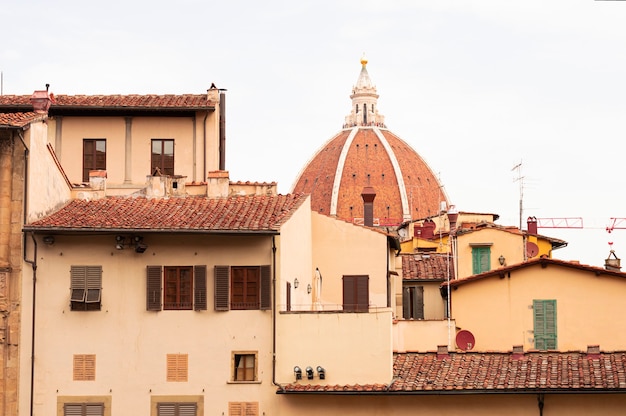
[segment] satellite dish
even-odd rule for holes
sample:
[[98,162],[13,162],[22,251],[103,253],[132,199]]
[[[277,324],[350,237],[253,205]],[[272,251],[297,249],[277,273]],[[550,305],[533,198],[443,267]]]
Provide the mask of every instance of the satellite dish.
[[532,242],[527,242],[526,245],[526,253],[528,258],[531,258],[537,256],[539,252],[539,248],[538,248],[537,244],[536,244]]
[[466,330],[460,330],[456,336],[456,344],[458,348],[464,351],[472,350],[475,345],[475,337],[470,331]]

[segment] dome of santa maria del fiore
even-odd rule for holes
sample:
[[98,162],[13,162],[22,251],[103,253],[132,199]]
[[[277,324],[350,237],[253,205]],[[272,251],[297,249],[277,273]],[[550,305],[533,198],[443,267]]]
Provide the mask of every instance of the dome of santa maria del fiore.
[[291,192],[310,194],[312,210],[352,222],[362,223],[364,215],[363,191],[367,189],[375,194],[373,205],[373,225],[391,226],[415,219],[420,219],[439,214],[441,208],[448,206],[448,200],[439,182],[431,169],[415,150],[386,127],[383,116],[378,112],[377,103],[378,96],[366,69],[367,61],[362,57],[362,67],[357,83],[353,88],[351,96],[352,108],[341,131],[322,146],[303,169],[296,181]]

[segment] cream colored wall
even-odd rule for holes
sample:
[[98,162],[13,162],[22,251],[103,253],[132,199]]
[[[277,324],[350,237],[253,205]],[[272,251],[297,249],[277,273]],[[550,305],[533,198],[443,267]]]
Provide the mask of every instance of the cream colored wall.
[[387,268],[393,267],[393,263],[388,264],[387,258],[388,254],[386,235],[366,228],[341,221],[313,212],[312,219],[314,246],[313,244],[313,271],[318,267],[323,277],[322,300],[324,310],[336,310],[342,308],[343,297],[342,275],[369,275],[369,294],[370,308],[387,308]]
[[455,320],[449,320],[440,319],[438,320],[404,320],[394,321],[393,330],[393,348],[394,352],[420,352],[437,351],[437,347],[441,345],[446,345],[451,352],[455,347]]
[[[369,313],[318,312],[302,313],[280,313],[277,319],[277,384],[286,384],[296,382],[293,369],[297,365],[303,370],[303,379],[298,381],[299,384],[346,384],[389,383],[393,377],[392,356],[391,311],[388,309]],[[306,380],[305,367],[310,366],[314,369],[319,365],[326,369],[326,380],[320,380],[316,371],[313,380]],[[281,414],[291,414],[286,412],[281,410]]]
[[[282,311],[286,310],[286,299],[287,293],[286,282],[291,282],[291,302],[292,310],[312,310],[312,294],[307,294],[307,284],[313,285],[313,275],[314,269],[312,265],[311,210],[309,196],[299,208],[281,228],[281,235],[276,237],[277,252],[276,257],[278,262],[277,269],[278,280],[277,295],[277,310]],[[300,286],[296,289],[293,283],[297,277]]]
[[[219,146],[218,141],[219,127],[217,111],[208,114],[206,121],[206,147],[204,143],[205,126],[204,121],[206,112],[198,112],[195,117],[131,117],[131,184],[125,184],[126,174],[126,126],[125,117],[76,117],[66,116],[62,118],[60,148],[56,150],[66,173],[72,183],[82,183],[82,162],[83,138],[106,138],[107,152],[107,186],[111,194],[120,194],[126,187],[142,188],[145,184],[146,176],[150,174],[151,148],[151,138],[174,139],[175,174],[185,176],[187,182],[202,181],[208,171],[219,170]],[[51,117],[48,130],[50,143],[57,147],[56,127],[57,121]],[[206,167],[204,153],[206,149]]]
[[42,122],[34,122],[30,127],[25,136],[25,140],[29,148],[28,181],[27,188],[28,222],[35,220],[52,211],[70,199],[71,191],[55,162],[47,147],[47,126]]
[[[377,415],[412,416],[418,414],[429,415],[464,416],[517,416],[540,415],[536,394],[521,394],[517,395],[501,394],[490,394],[474,395],[470,394],[424,395],[390,395],[386,396],[366,395],[307,395],[280,395],[280,406],[282,415],[314,416],[326,414],[330,415],[355,416]],[[584,416],[601,414],[614,416],[623,415],[626,404],[626,394],[591,394],[587,395],[565,394],[561,395],[545,394],[543,415],[559,415]]]
[[[136,254],[133,249],[114,250],[114,235],[78,237],[57,235],[55,245],[47,246],[39,241],[38,248],[35,371],[35,414],[55,414],[57,396],[112,395],[112,414],[147,414],[151,395],[204,394],[211,399],[205,401],[205,414],[228,414],[228,401],[259,401],[270,406],[267,410],[274,414],[272,403],[275,389],[272,385],[272,312],[259,310],[217,312],[213,310],[213,265],[259,265],[272,263],[271,237],[203,237],[190,235],[162,237],[146,234],[143,239],[149,247],[144,254]],[[208,311],[146,311],[146,265],[207,265]],[[103,265],[102,311],[78,312],[69,310],[70,265]],[[259,383],[229,384],[232,351],[259,351]],[[189,382],[165,382],[166,356],[169,352],[189,354]],[[72,354],[96,354],[96,381],[72,382]],[[26,304],[32,304],[32,270],[27,269],[23,289]],[[23,393],[20,397],[21,413],[28,414],[28,384],[22,382]],[[31,330],[28,326],[23,330],[22,345],[29,347]],[[27,360],[23,368],[26,374],[30,366]],[[24,319],[32,319],[28,311]],[[29,358],[29,350],[23,356]]]
[[525,350],[534,348],[532,303],[534,299],[557,299],[557,349],[562,350],[586,350],[588,345],[599,345],[605,351],[626,349],[626,321],[609,317],[620,317],[623,312],[623,300],[626,296],[626,279],[606,276],[570,268],[551,265],[545,268],[536,265],[506,274],[504,278],[492,277],[462,285],[452,291],[452,315],[456,320],[458,326],[473,333],[476,340],[475,349],[509,351],[513,345],[523,345]]
[[467,277],[472,275],[472,244],[477,245],[483,244],[489,245],[491,254],[491,271],[501,267],[498,260],[501,254],[506,260],[505,266],[522,262],[524,258],[525,245],[523,236],[497,229],[491,228],[486,228],[480,230],[458,235],[456,240],[458,269],[457,277],[462,278]]

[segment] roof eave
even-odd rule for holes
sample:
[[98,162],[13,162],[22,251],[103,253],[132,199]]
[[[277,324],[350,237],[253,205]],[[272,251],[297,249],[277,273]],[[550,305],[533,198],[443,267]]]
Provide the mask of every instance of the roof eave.
[[205,229],[182,229],[128,228],[94,228],[96,227],[82,228],[54,227],[34,227],[24,226],[22,229],[23,232],[30,232],[36,234],[50,233],[70,235],[71,234],[75,235],[100,234],[104,235],[108,234],[131,233],[154,234],[161,234],[165,233],[172,234],[207,234],[256,235],[277,235],[281,232],[276,229],[250,230],[245,230],[239,229],[235,230]]

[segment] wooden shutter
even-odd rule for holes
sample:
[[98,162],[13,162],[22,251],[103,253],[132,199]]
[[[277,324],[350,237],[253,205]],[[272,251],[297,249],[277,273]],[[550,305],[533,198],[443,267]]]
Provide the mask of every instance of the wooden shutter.
[[214,301],[214,309],[217,311],[225,311],[229,310],[230,304],[230,292],[229,272],[230,266],[215,266],[214,271],[214,282],[215,286]]
[[86,290],[85,303],[100,303],[101,299],[102,279],[102,266],[86,266],[85,279],[86,277]]
[[229,402],[229,416],[258,416],[258,402]]
[[70,274],[71,280],[71,302],[84,302],[86,294],[86,268],[83,266],[71,266]]
[[63,416],[104,416],[104,403],[65,403]]
[[343,277],[343,307],[344,311],[368,312],[369,308],[369,276],[365,275],[348,275]]
[[535,348],[540,350],[557,349],[556,307],[556,300],[533,300],[534,322],[534,328]]
[[162,286],[162,270],[161,266],[147,266],[147,288],[146,297],[147,303],[146,303],[148,311],[160,311],[162,308],[161,296]]
[[157,403],[157,416],[197,416],[197,403]]
[[104,414],[104,405],[101,403],[86,403],[85,406],[85,416],[103,416]]
[[96,358],[95,354],[75,354],[73,357],[73,381],[95,381],[96,362]]
[[202,265],[197,265],[199,266],[194,266],[194,308],[196,311],[203,310],[207,310],[207,293],[206,270],[206,266]]
[[410,287],[408,286],[404,286],[403,289],[402,305],[403,307],[403,318],[406,319],[411,319],[412,317],[410,312],[411,308],[411,298]]
[[179,411],[177,416],[196,416],[197,404],[195,403],[178,403],[178,409]]
[[356,276],[356,308],[358,312],[369,312],[369,276]]
[[167,371],[166,380],[169,382],[186,382],[188,378],[188,354],[167,354],[166,361],[166,365]]
[[271,309],[271,268],[268,264],[261,267],[261,274],[260,297],[260,309],[265,310]]
[[479,274],[490,270],[490,247],[480,246],[482,247],[472,247],[472,262],[473,268],[472,270],[473,274]]

